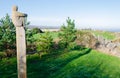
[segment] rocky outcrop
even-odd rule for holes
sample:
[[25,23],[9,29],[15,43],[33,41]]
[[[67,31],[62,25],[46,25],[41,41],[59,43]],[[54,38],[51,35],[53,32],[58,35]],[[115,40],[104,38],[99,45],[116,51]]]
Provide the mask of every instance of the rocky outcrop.
[[106,53],[120,57],[120,43],[118,42],[116,42],[104,39],[103,37],[98,36],[97,38],[99,43],[97,47],[95,48],[98,50]]

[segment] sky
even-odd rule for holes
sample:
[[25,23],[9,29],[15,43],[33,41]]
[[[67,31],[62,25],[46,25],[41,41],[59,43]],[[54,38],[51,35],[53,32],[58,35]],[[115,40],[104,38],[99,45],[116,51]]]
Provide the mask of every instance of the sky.
[[44,26],[60,26],[64,23],[66,23],[67,16],[68,18],[69,16],[72,20],[76,20],[75,21],[76,28],[84,28],[101,29],[120,29],[120,0],[0,0],[0,18],[4,17],[7,13],[10,15],[11,15],[12,10],[11,10],[13,5],[17,5],[18,7],[19,12],[25,13],[28,14],[28,21],[30,21],[31,25]]

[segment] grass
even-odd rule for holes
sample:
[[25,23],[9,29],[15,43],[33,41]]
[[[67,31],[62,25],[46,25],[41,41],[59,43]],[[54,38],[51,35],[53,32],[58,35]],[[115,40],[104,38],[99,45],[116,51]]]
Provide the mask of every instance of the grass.
[[54,38],[52,39],[58,38],[58,36],[59,32],[49,32],[49,34]]
[[115,34],[113,32],[103,31],[91,31],[97,36],[101,36],[105,38],[105,39],[112,40],[116,38]]
[[[86,49],[85,49],[81,51],[76,50],[68,52],[62,52],[52,53],[47,55],[43,55],[42,58],[38,58],[40,57],[36,54],[27,56],[27,72],[28,78],[120,78],[120,71],[119,73],[120,67],[120,59],[116,57],[108,55],[98,52],[94,50]],[[0,61],[0,78],[17,78],[17,73],[16,68],[17,70],[16,58],[11,58],[9,59],[4,59]]]
[[119,73],[120,67],[120,59],[118,58],[107,55],[100,53],[97,52],[93,50],[94,51],[92,51],[88,54],[73,60],[73,61],[70,62],[60,70],[58,72],[57,71],[53,77],[50,78],[120,78],[120,71]]
[[[40,58],[37,54],[29,55],[27,57],[27,74],[28,78],[120,78],[120,71],[119,73],[120,67],[120,59],[116,57],[104,54],[100,52],[94,51],[96,50],[85,49],[83,50],[75,50],[68,52],[61,51],[53,52],[54,53],[44,55]],[[17,64],[16,57],[12,57],[14,58],[5,58],[1,60],[0,61],[0,78],[17,78]],[[94,33],[97,37],[98,35],[102,36],[107,39],[111,40],[115,38],[114,34],[110,32],[100,31],[88,31]],[[58,37],[58,32],[49,32],[49,33],[53,38],[54,39]],[[37,34],[32,37],[36,38],[39,38],[40,36],[40,34]]]
[[108,40],[112,40],[116,38],[115,34],[114,33],[114,32],[105,31],[101,31],[95,30],[96,31],[92,30],[81,30],[84,32],[90,32],[94,34],[96,36],[100,36]]
[[[58,33],[60,32],[49,32],[49,35],[51,35],[53,39],[58,38]],[[40,33],[40,34],[36,34],[32,36],[36,39],[39,38],[41,34],[43,35],[46,33]]]
[[5,58],[1,60],[0,61],[0,78],[17,78],[17,67],[16,58],[10,58],[12,59]]

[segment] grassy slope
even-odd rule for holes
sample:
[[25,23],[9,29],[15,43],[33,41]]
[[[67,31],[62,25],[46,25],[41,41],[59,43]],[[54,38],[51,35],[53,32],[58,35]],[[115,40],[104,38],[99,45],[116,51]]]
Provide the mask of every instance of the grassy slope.
[[[119,78],[120,76],[120,71],[119,73],[120,67],[120,59],[116,57],[108,55],[99,52],[93,51],[95,50],[90,51],[89,49],[85,49],[84,51],[74,51],[63,53],[56,53],[49,55],[45,55],[41,58],[37,57],[39,56],[35,54],[34,55],[28,56],[28,61],[27,65],[28,71],[28,78]],[[17,78],[16,63],[16,58],[13,58],[9,59],[5,59],[1,61],[0,62],[0,78]]]
[[[40,59],[37,54],[29,56],[28,57],[28,61],[27,65],[28,71],[28,78],[119,78],[120,76],[119,69],[120,71],[120,59],[116,57],[111,56],[97,52],[93,50],[90,53],[86,54],[85,52],[85,55],[83,50],[83,52],[79,51],[73,51],[66,53],[60,53],[60,55],[56,54],[56,53],[49,55],[44,56]],[[17,70],[16,72],[17,67],[16,58],[10,58],[12,59],[8,59],[0,60],[0,78],[17,78]],[[99,35],[105,37],[103,38],[109,39],[111,40],[115,38],[114,34],[110,32],[91,31],[90,31],[88,31],[94,33],[95,35]],[[51,32],[49,33],[54,37],[52,38],[56,38],[58,37],[57,34],[59,33]],[[39,37],[39,34],[37,34],[33,37]]]
[[95,30],[96,31],[92,30],[81,30],[84,32],[90,32],[96,35],[97,36],[101,36],[105,38],[105,39],[112,40],[116,38],[115,34],[114,33],[114,32],[105,31],[101,31]]
[[91,31],[97,36],[99,36],[97,35],[102,36],[106,39],[111,40],[115,39],[115,36],[113,32],[103,31]]
[[95,51],[92,51],[92,52],[88,54],[83,56],[76,59],[75,59],[69,63],[56,73],[55,74],[53,77],[50,78],[120,78],[120,71],[119,73],[120,67],[120,59],[113,57],[108,56],[110,55],[104,55],[106,54],[99,53]]

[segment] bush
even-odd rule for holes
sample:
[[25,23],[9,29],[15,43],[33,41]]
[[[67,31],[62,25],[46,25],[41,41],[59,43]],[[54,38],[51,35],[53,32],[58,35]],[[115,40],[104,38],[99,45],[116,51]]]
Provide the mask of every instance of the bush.
[[61,41],[60,40],[58,44],[60,49],[65,49],[67,45],[65,42]]
[[53,43],[53,39],[51,35],[49,35],[49,32],[45,32],[44,34],[40,34],[39,36],[40,37],[36,39],[36,46],[38,54],[41,56],[42,53],[47,52],[45,53],[50,53],[52,50]]
[[0,52],[0,60],[4,58],[6,58],[6,53],[4,52]]
[[68,50],[80,50],[82,47],[76,44],[76,42],[72,42],[68,45],[67,49],[68,47]]
[[29,30],[26,31],[26,35],[27,47],[27,53],[29,53],[34,52],[36,48],[35,47],[35,39],[33,37],[34,33],[33,35],[32,32]]
[[39,33],[43,33],[43,31],[38,28],[32,28],[34,29],[29,30],[31,29],[26,29],[26,34],[27,46],[27,52],[30,53],[35,53],[36,51],[35,43],[35,39],[33,37],[34,35]]

